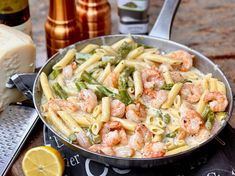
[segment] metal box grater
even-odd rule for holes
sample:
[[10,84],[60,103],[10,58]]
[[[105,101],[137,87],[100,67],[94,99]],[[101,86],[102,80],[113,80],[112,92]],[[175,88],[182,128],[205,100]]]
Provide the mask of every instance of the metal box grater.
[[6,109],[2,112],[0,114],[0,175],[5,175],[7,171],[16,157],[30,132],[36,123],[38,119],[38,115],[35,109],[30,107],[23,106],[17,105],[11,105]]

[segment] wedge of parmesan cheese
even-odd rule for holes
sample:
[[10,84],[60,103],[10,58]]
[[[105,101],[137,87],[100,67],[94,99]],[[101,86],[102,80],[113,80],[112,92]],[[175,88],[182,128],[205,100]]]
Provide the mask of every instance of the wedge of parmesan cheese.
[[15,102],[19,101],[22,97],[22,93],[21,93],[16,89],[9,89],[5,87],[6,84],[10,76],[14,74],[15,73],[25,73],[34,72],[35,66],[35,61],[36,49],[34,44],[31,38],[27,35],[21,32],[9,27],[5,25],[0,25],[0,111],[1,111],[8,105],[13,102]]

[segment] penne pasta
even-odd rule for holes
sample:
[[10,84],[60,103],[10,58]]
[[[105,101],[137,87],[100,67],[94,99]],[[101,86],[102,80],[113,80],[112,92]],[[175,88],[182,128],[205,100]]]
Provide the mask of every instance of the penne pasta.
[[[226,96],[226,85],[210,73],[206,75],[192,65],[196,58],[193,51],[188,52],[183,50],[171,51],[167,53],[170,49],[162,50],[155,48],[147,48],[145,45],[136,43],[133,38],[129,36],[120,40],[113,44],[109,41],[104,45],[89,44],[83,48],[78,51],[75,49],[69,50],[66,54],[53,68],[58,70],[53,70],[48,77],[45,73],[41,73],[40,77],[40,81],[42,89],[41,104],[40,108],[46,121],[53,126],[53,128],[69,139],[74,144],[102,154],[123,157],[151,158],[156,157],[155,152],[150,152],[157,147],[162,157],[182,152],[189,149],[197,146],[204,142],[222,126],[224,121],[228,117],[227,108],[227,101],[229,100]],[[138,41],[140,37],[136,37]]]
[[180,108],[181,104],[181,96],[179,95],[177,95],[173,103],[175,108],[178,109]]
[[83,48],[80,52],[81,53],[89,53],[93,51],[98,48],[99,48],[99,45],[93,44],[89,44]]
[[111,112],[111,107],[110,98],[108,97],[103,97],[102,100],[102,112],[101,121],[104,122],[108,122],[110,118]]
[[210,92],[214,92],[217,91],[217,79],[213,78],[210,78],[209,81],[209,88]]
[[163,109],[170,108],[174,101],[180,90],[183,85],[182,83],[176,83],[172,88],[169,93],[168,96],[167,100],[162,106]]
[[156,117],[152,116],[154,115],[149,115],[148,117],[147,115],[145,122],[147,123],[145,124],[152,125],[156,125],[157,122],[155,121],[157,120]]
[[146,53],[145,58],[151,61],[153,61],[159,63],[167,63],[171,65],[180,65],[182,62],[182,60],[178,60],[169,58],[170,57],[154,54],[147,54]]
[[193,80],[198,80],[199,79],[199,75],[196,73],[191,71],[187,71],[189,72],[186,72],[183,74],[186,79]]
[[204,92],[200,98],[200,99],[197,105],[196,111],[201,114],[202,114],[207,104],[204,100],[205,95],[210,91],[204,91]]
[[45,73],[43,71],[40,75],[40,83],[44,94],[47,100],[49,101],[49,100],[54,98],[51,88],[49,84],[48,79]]
[[166,84],[173,84],[174,83],[171,77],[171,75],[169,71],[167,71],[163,73],[163,76],[165,80]]
[[132,38],[130,37],[126,37],[128,38],[125,38],[121,40],[120,40],[112,45],[111,46],[115,51],[119,51],[118,50],[124,42],[129,43],[133,43],[134,42]]
[[207,77],[204,77],[202,83],[203,90],[206,91],[208,90],[209,92],[209,82]]
[[70,114],[65,111],[57,111],[58,114],[65,123],[70,129],[73,133],[79,132],[84,130],[82,130],[82,129],[77,123],[70,115]]
[[137,57],[136,60],[141,61],[143,61],[146,55],[151,54],[159,54],[159,50],[156,48],[150,48],[148,49],[144,49],[144,52]]
[[88,72],[89,72],[93,71],[94,72],[93,70],[99,70],[96,68],[98,68],[100,64],[99,60],[98,62],[96,62],[93,64],[92,64],[86,68],[84,69]]
[[125,63],[126,62],[122,61],[114,68],[113,72],[118,75],[122,72],[125,67]]
[[147,127],[152,133],[156,135],[160,135],[164,134],[164,130],[162,128],[152,125],[147,125]]
[[104,69],[96,69],[92,74],[91,76],[97,80],[100,75],[102,74],[103,70]]
[[111,120],[112,121],[116,121],[120,122],[125,129],[130,131],[134,131],[137,125],[135,122],[125,119],[123,119],[115,117],[111,117],[110,121]]
[[100,47],[105,50],[107,53],[107,55],[110,55],[117,56],[117,52],[110,46],[104,45]]
[[216,82],[217,91],[218,91],[226,95],[226,88],[223,82],[219,81]]
[[175,145],[173,140],[168,140],[165,145],[166,145],[166,149],[169,150],[167,151],[175,149],[177,146]]
[[161,142],[163,138],[162,135],[154,135],[153,140],[152,138],[152,142]]
[[76,74],[83,71],[88,67],[93,64],[97,62],[101,59],[102,55],[103,54],[94,54],[82,64],[76,69],[75,74]]
[[57,63],[53,66],[53,69],[57,70],[61,70],[62,69],[72,61],[75,55],[76,51],[76,49],[70,49],[62,59]]
[[100,104],[96,106],[93,111],[92,114],[93,117],[95,118],[99,117],[97,116],[100,115],[102,111],[102,105]]
[[97,80],[99,83],[103,83],[104,81],[111,72],[111,65],[112,64],[108,63],[103,72],[97,79]]
[[77,123],[80,127],[82,127],[86,128],[90,127],[91,123],[92,124],[88,119],[83,116],[79,116],[77,115],[71,114],[71,116]]
[[171,155],[178,153],[184,152],[185,151],[191,148],[187,145],[177,148],[173,149],[175,150],[171,150],[166,152],[166,156]]
[[54,125],[52,126],[56,127],[56,129],[67,137],[68,137],[73,133],[71,129],[66,126],[63,122],[52,109],[49,108],[48,113],[48,115],[49,121]]
[[168,110],[170,113],[171,114],[176,118],[179,119],[180,118],[180,114],[179,111],[174,108],[169,108]]
[[130,52],[127,56],[126,59],[129,60],[135,59],[137,57],[144,52],[144,47],[142,46],[139,47],[131,51]]
[[162,129],[166,127],[166,125],[164,121],[160,118],[156,118],[156,124],[155,125],[160,128]]
[[92,124],[91,129],[92,133],[96,135],[98,135],[102,127],[103,123],[102,122],[97,120],[97,121]]
[[149,68],[152,67],[148,64],[147,63],[134,60],[133,61],[131,60],[125,60],[125,65],[129,66],[134,67],[137,69],[145,68]]
[[176,142],[178,147],[180,147],[186,145],[186,144],[185,140],[179,140]]
[[143,92],[143,85],[142,81],[141,74],[139,71],[135,71],[133,74],[134,83],[134,87],[135,97],[137,100],[140,96],[141,98],[141,96]]

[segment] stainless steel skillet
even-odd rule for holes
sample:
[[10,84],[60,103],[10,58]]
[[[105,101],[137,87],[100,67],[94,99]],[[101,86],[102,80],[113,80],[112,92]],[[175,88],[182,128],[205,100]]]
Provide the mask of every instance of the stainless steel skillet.
[[112,35],[99,37],[92,39],[81,41],[63,49],[52,57],[41,69],[37,75],[36,79],[34,83],[33,92],[33,97],[34,105],[41,119],[47,127],[51,130],[67,145],[80,154],[86,157],[94,160],[99,162],[109,164],[119,168],[140,167],[150,167],[162,165],[179,159],[202,147],[204,145],[210,141],[224,128],[232,114],[233,106],[233,97],[231,88],[228,81],[225,76],[222,72],[217,65],[216,65],[206,57],[194,50],[173,41],[169,40],[171,27],[171,23],[174,16],[175,11],[180,1],[178,0],[165,0],[164,4],[158,19],[149,35],[151,36],[137,35],[132,35],[135,41],[142,44],[159,48],[163,51],[168,52],[175,50],[184,50],[194,55],[196,59],[194,59],[194,66],[196,67],[204,73],[212,73],[214,77],[218,78],[219,80],[223,81],[227,89],[227,96],[229,101],[229,105],[227,109],[228,115],[225,120],[225,123],[221,127],[216,134],[198,146],[191,149],[187,151],[173,155],[160,158],[124,158],[108,156],[101,154],[94,153],[71,143],[50,125],[42,115],[40,108],[41,102],[42,90],[40,86],[39,76],[43,71],[48,75],[51,71],[53,65],[61,59],[70,48],[75,48],[79,50],[89,43],[104,45],[104,44],[109,45],[127,36],[125,35]]

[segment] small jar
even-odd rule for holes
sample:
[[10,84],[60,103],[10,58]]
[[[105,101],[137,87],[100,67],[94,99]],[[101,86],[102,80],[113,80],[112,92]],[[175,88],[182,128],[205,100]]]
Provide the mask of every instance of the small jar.
[[147,34],[148,32],[149,17],[148,14],[149,0],[128,0],[130,1],[124,0],[117,0],[118,7],[119,21],[119,32],[122,33],[142,34]]

